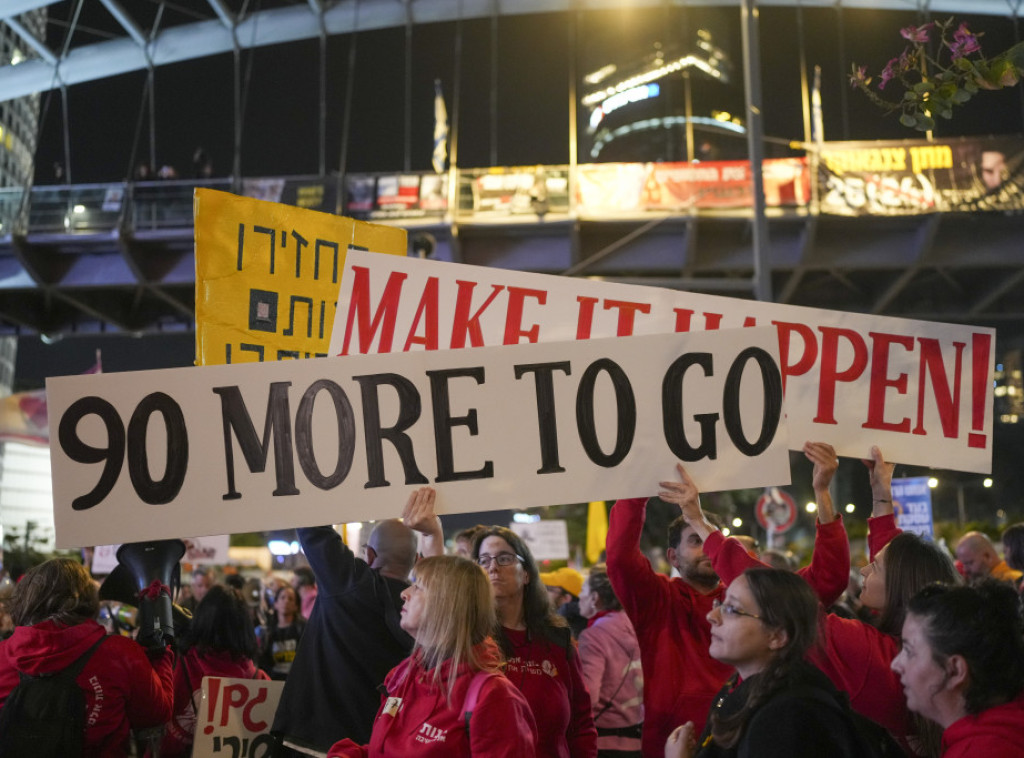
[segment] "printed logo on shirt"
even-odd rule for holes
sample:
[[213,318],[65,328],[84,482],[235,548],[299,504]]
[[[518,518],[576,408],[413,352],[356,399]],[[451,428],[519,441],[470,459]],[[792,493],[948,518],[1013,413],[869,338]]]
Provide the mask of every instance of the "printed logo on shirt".
[[385,702],[382,713],[393,717],[397,715],[401,707],[402,702],[402,698],[394,697],[389,697]]
[[415,736],[417,741],[423,743],[438,743],[446,741],[447,734],[447,730],[439,729],[424,721],[419,733]]
[[93,691],[94,699],[93,706],[87,717],[87,724],[91,726],[95,725],[99,719],[104,703],[104,692],[98,676],[93,675],[88,681]]
[[558,677],[558,669],[551,661],[547,660],[540,662],[532,660],[524,660],[519,657],[514,657],[507,660],[506,665],[506,675],[517,674],[533,676],[538,676],[545,674],[551,677]]

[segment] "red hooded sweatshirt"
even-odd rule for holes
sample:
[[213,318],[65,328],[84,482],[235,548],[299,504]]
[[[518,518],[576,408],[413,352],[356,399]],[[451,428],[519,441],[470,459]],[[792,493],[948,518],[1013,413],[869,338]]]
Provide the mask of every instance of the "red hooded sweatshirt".
[[203,676],[270,680],[269,676],[258,669],[251,659],[236,659],[228,652],[210,651],[202,655],[193,647],[183,656],[174,672],[174,714],[165,731],[160,754],[164,758],[191,754],[197,718],[192,704],[199,705]]
[[979,714],[966,716],[951,725],[944,731],[942,739],[942,758],[1024,758],[1024,692],[1013,701],[987,709]]
[[[329,758],[380,758],[400,756],[412,758],[536,758],[536,728],[529,704],[516,687],[502,674],[491,676],[481,688],[471,716],[468,735],[465,720],[465,702],[469,687],[476,673],[464,664],[460,669],[450,700],[447,696],[447,681],[450,662],[443,663],[439,682],[410,656],[388,674],[384,684],[386,692],[374,723],[369,746],[361,746],[348,739],[337,742],[328,753]],[[488,639],[485,652],[493,663],[498,660],[497,646]]]
[[[172,706],[172,654],[166,650],[159,653],[152,663],[141,646],[127,637],[109,636],[94,652],[76,681],[85,694],[87,725],[83,758],[121,758],[127,754],[130,729],[161,725],[170,719]],[[64,628],[51,620],[34,625],[17,627],[10,638],[0,643],[0,708],[19,681],[19,671],[32,675],[56,672],[69,666],[106,633],[94,620]]]

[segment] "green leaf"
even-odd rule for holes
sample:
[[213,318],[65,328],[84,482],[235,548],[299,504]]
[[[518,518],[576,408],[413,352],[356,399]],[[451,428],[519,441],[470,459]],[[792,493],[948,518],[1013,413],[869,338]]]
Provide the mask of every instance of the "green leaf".
[[952,118],[953,112],[951,109],[947,108],[939,112],[939,114],[942,118],[947,120]]
[[934,129],[935,125],[934,119],[925,115],[921,115],[916,118],[915,128],[921,131],[926,131]]
[[965,87],[964,89],[959,89],[953,94],[952,99],[955,104],[963,104],[970,100],[972,96],[972,92]]
[[921,94],[928,92],[934,91],[935,87],[930,81],[923,81],[918,83],[913,86],[913,90],[918,93]]
[[960,57],[962,58],[957,59],[955,63],[958,68],[962,71],[967,72],[972,72],[976,70],[974,63],[965,57]]
[[911,114],[905,113],[900,116],[899,121],[903,126],[908,127],[916,127],[917,123],[917,118]]
[[904,101],[917,101],[919,98],[918,94],[911,90],[909,90],[904,93],[903,98]]

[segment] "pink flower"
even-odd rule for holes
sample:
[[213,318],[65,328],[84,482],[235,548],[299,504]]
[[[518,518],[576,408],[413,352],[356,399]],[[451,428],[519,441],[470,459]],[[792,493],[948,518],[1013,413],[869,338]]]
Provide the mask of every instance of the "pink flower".
[[855,88],[859,85],[867,83],[867,71],[866,66],[858,66],[850,77],[850,81],[851,87]]
[[980,50],[980,45],[976,36],[971,34],[968,29],[966,23],[961,23],[953,36],[955,40],[951,43],[947,43],[951,54],[951,58],[955,60]]
[[894,58],[889,61],[881,72],[878,87],[881,90],[885,88],[886,84],[896,76],[896,67],[900,61],[896,58]]
[[925,43],[929,41],[929,30],[934,26],[934,22],[931,22],[917,27],[912,26],[906,27],[900,30],[900,35],[909,41],[916,43]]

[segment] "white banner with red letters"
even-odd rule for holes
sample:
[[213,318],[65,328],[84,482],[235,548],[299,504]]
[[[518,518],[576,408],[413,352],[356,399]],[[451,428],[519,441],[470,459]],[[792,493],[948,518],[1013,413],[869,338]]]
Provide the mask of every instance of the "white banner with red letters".
[[799,307],[653,288],[351,251],[347,256],[330,348],[331,355],[432,350],[676,332],[731,329],[758,325],[776,327],[788,416],[790,445],[798,450],[806,440],[830,442],[841,455],[868,458],[871,444],[878,444],[889,461],[982,473],[990,472],[992,447],[994,329]]
[[273,751],[274,740],[269,733],[284,685],[283,681],[210,677],[203,677],[200,697],[195,698],[199,712],[195,714],[195,737],[191,754],[193,758],[269,758]]
[[436,485],[439,514],[504,509],[653,494],[682,459],[701,489],[708,491],[788,483],[789,468],[776,330],[763,328],[708,333],[651,335],[642,337],[242,364],[52,378],[47,381],[56,543],[60,547],[273,529],[398,517],[412,488]]

